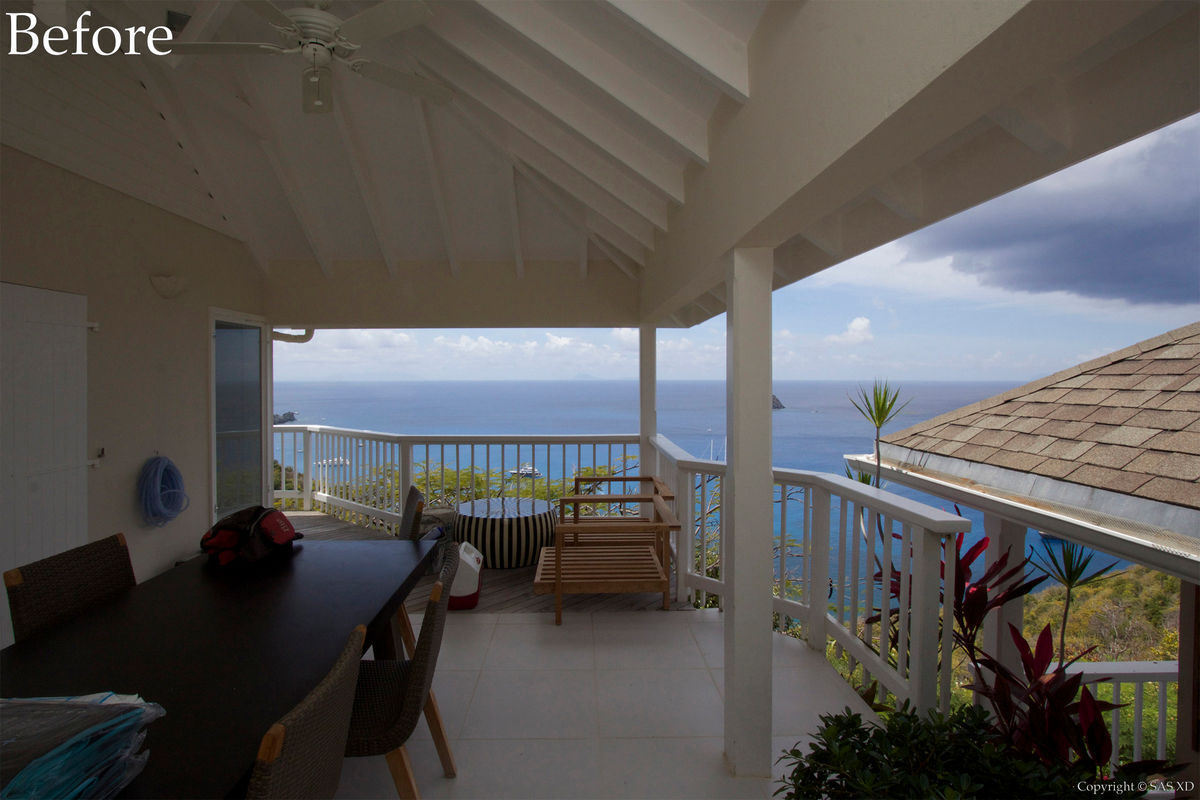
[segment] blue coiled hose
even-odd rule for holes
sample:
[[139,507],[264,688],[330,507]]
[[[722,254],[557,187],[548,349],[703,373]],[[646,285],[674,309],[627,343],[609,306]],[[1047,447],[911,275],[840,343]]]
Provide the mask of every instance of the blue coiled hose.
[[188,507],[189,499],[184,490],[184,484],[182,476],[178,469],[169,458],[159,456],[149,459],[143,467],[138,483],[138,493],[141,501],[144,518],[147,523],[159,527],[166,525]]

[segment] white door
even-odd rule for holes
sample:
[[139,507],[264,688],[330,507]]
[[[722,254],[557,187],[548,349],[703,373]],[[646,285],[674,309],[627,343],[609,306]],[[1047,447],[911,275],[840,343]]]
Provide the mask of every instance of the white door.
[[214,521],[238,509],[267,502],[264,465],[269,433],[265,420],[269,390],[268,348],[269,330],[259,322],[248,319],[228,319],[218,316],[213,319],[212,373],[213,377],[214,481]]
[[[85,544],[88,540],[87,507],[87,349],[86,296],[0,283],[0,572]],[[14,641],[6,594],[0,601],[0,647]]]

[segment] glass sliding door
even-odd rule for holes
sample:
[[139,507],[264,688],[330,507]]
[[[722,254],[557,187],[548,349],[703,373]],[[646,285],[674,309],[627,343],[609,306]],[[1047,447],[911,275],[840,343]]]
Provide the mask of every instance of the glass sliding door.
[[213,347],[215,503],[214,520],[245,507],[264,503],[264,404],[265,373],[263,352],[264,329],[259,325],[231,322],[218,319],[214,321]]

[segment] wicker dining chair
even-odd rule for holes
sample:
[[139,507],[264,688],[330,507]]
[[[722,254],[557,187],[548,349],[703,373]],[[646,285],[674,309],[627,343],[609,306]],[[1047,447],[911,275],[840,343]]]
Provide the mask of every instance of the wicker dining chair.
[[401,521],[398,530],[398,537],[414,540],[418,540],[423,510],[425,503],[425,498],[421,491],[415,485],[411,485],[406,497],[402,511]]
[[355,687],[366,631],[365,625],[359,625],[352,632],[341,654],[328,674],[302,701],[269,729],[262,739],[247,791],[247,798],[331,798],[336,793],[340,778],[355,692]]
[[[405,799],[419,797],[411,765],[405,746],[424,710],[447,777],[454,777],[455,771],[436,703],[431,698],[431,686],[442,637],[449,598],[449,591],[459,564],[458,544],[451,542],[446,545],[438,578],[430,593],[411,660],[365,660],[360,663],[349,736],[345,753],[347,757],[385,756],[398,796]],[[403,607],[397,613],[405,614]]]
[[135,586],[136,582],[124,534],[118,534],[74,548],[5,572],[3,577],[7,593],[15,640],[21,641],[43,629],[58,625],[94,604]]

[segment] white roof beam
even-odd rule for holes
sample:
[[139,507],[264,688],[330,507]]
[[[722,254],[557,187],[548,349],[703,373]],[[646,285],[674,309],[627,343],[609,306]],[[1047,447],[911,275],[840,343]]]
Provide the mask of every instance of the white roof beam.
[[[221,167],[222,161],[212,149],[206,138],[197,134],[187,114],[186,107],[169,81],[165,79],[154,60],[136,57],[126,59],[133,73],[146,89],[180,146],[193,155],[198,175],[234,236],[245,243],[253,259],[264,273],[268,270],[267,250],[254,226],[251,216],[237,194],[229,188],[230,184]],[[100,14],[118,26],[134,26],[146,23],[132,7],[122,3],[104,6]]]
[[414,97],[412,101],[415,105],[418,115],[418,127],[422,146],[430,174],[430,182],[442,236],[444,247],[452,276],[459,277],[460,265],[450,216],[446,201],[446,186],[439,152],[432,132],[428,106],[424,100]]
[[626,166],[595,150],[575,134],[562,128],[557,120],[503,88],[470,62],[446,49],[417,43],[412,48],[421,63],[438,77],[454,87],[459,96],[468,96],[497,117],[570,165],[630,209],[661,230],[666,230],[668,219],[668,202],[628,172]]
[[455,102],[452,106],[466,124],[492,146],[501,156],[509,161],[513,169],[527,181],[570,226],[595,240],[600,234],[597,229],[619,246],[629,260],[642,265],[646,263],[646,251],[639,243],[615,225],[599,215],[590,212],[581,200],[572,196],[543,176],[538,171],[515,156],[506,143],[498,138],[495,127],[486,124],[461,103]]
[[924,216],[925,210],[924,196],[925,182],[925,169],[914,164],[903,168],[886,180],[872,188],[869,193],[874,199],[905,220],[918,221]]
[[589,235],[585,230],[581,235],[580,240],[580,256],[579,267],[581,280],[588,277]]
[[639,267],[634,261],[609,243],[601,235],[593,233],[590,239],[602,253],[620,270],[631,280],[637,281],[639,277],[638,272]]
[[401,244],[395,235],[395,227],[388,224],[372,173],[370,162],[353,117],[353,112],[347,107],[354,104],[347,91],[340,93],[333,111],[341,138],[350,160],[353,174],[387,270],[390,276],[395,277],[398,273],[398,263],[400,259]]
[[496,0],[479,5],[503,22],[591,82],[662,133],[691,156],[703,163],[708,162],[707,120],[685,107],[669,94],[648,82],[645,77],[616,56],[578,31],[540,3],[517,0]]
[[[173,41],[180,43],[189,43],[213,40],[215,34],[237,4],[228,2],[210,2],[198,4],[183,30]],[[166,58],[171,68],[177,68],[187,59],[178,55],[172,54]]]
[[525,274],[525,266],[521,234],[520,213],[517,192],[517,174],[514,165],[509,161],[509,171],[507,183],[507,198],[509,207],[511,231],[513,239],[514,261],[517,278],[523,278]]
[[452,48],[556,118],[609,155],[621,162],[671,200],[681,204],[684,200],[684,185],[682,168],[566,87],[553,74],[530,63],[471,21],[457,4],[439,6],[438,13],[424,26]]
[[237,121],[259,139],[267,138],[268,132],[263,130],[260,117],[245,99],[224,84],[221,79],[209,72],[208,67],[197,66],[187,70],[174,72],[171,77],[173,82],[180,84],[186,84],[189,90],[193,90],[210,102],[224,115]]
[[746,43],[686,3],[679,0],[648,2],[644,0],[608,0],[611,5],[653,38],[666,45],[688,66],[727,95],[740,103],[745,103],[750,93],[748,58]]
[[589,229],[602,235],[619,248],[638,264],[643,266],[648,262],[647,249],[604,216],[597,213],[591,209],[587,209],[585,213],[585,223]]
[[333,262],[329,248],[325,245],[320,215],[311,208],[303,192],[295,169],[287,160],[278,142],[278,137],[268,115],[260,112],[264,106],[252,77],[247,75],[241,85],[253,108],[259,109],[259,124],[268,136],[259,140],[259,145],[266,157],[299,224],[309,248],[323,275],[330,279],[333,274]]
[[[652,225],[578,171],[569,163],[542,147],[519,131],[499,122],[492,123],[491,128],[501,131],[501,147],[515,159],[529,164],[585,205],[595,210],[621,229],[627,237],[634,239],[644,248],[651,249],[654,245],[654,229]],[[495,119],[489,112],[461,96],[454,101],[454,105],[463,109],[470,116],[484,122]]]

